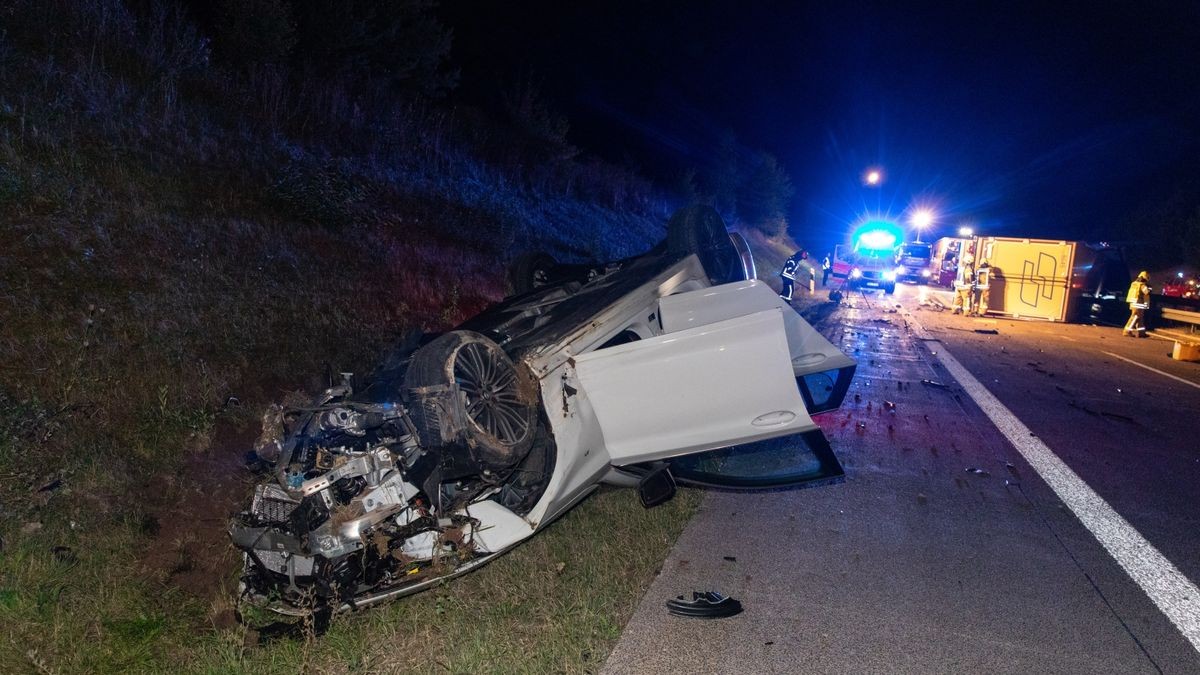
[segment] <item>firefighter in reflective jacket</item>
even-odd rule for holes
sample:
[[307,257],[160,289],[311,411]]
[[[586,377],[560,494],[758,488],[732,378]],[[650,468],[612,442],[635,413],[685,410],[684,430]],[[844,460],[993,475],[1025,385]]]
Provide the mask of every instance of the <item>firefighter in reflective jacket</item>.
[[975,284],[975,270],[973,256],[968,252],[964,252],[959,262],[955,285],[955,295],[953,303],[953,314],[968,313],[972,310],[972,288]]
[[1146,310],[1148,306],[1151,289],[1148,283],[1148,273],[1142,270],[1131,284],[1127,294],[1127,300],[1131,309],[1131,315],[1123,331],[1123,335],[1133,337],[1147,337],[1144,316]]
[[803,253],[802,251],[797,251],[790,257],[785,262],[780,273],[782,284],[782,289],[780,297],[789,302],[792,300],[794,284],[796,276],[796,270]]
[[991,269],[989,264],[986,259],[982,259],[974,277],[974,284],[972,288],[972,300],[971,315],[976,316],[985,316],[988,309],[988,305],[990,297],[990,283]]

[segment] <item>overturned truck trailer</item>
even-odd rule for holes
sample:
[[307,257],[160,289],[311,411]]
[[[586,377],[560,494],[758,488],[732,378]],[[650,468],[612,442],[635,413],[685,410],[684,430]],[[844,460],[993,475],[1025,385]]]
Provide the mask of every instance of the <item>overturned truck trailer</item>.
[[1130,280],[1129,270],[1118,249],[1074,241],[995,237],[976,238],[977,261],[987,261],[991,267],[989,313],[1020,318],[1114,324],[1122,323],[1128,311],[1123,299]]

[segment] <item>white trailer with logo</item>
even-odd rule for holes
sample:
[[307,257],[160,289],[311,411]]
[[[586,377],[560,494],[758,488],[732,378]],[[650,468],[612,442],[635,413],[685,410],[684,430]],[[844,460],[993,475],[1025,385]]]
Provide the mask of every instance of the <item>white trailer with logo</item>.
[[986,260],[991,267],[990,280],[989,313],[1014,317],[1055,321],[1083,321],[1095,323],[1114,323],[1125,309],[1122,299],[1129,283],[1128,269],[1118,250],[1074,241],[1000,237],[983,237],[973,240],[976,265]]

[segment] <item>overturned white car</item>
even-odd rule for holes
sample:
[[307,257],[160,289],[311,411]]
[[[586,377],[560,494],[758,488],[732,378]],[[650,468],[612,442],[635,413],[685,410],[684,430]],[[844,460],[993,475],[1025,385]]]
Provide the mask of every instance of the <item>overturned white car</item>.
[[671,217],[667,240],[643,256],[594,268],[555,266],[543,258],[521,266],[517,288],[532,288],[483,312],[458,328],[396,355],[358,392],[347,385],[331,388],[307,406],[269,410],[256,452],[273,466],[273,475],[257,487],[250,508],[234,517],[230,530],[234,544],[245,553],[242,599],[288,614],[361,607],[426,588],[440,579],[470,570],[527,538],[589,494],[601,480],[638,487],[647,507],[670,498],[676,481],[737,488],[772,488],[841,477],[841,468],[810,414],[836,408],[844,397],[856,366],[753,275],[753,264],[740,237],[730,237],[715,210],[690,206]]

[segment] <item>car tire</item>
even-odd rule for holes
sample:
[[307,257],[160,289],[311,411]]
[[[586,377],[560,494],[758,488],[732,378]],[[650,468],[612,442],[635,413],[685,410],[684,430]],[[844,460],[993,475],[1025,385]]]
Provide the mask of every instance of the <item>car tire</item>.
[[523,253],[513,260],[508,269],[508,278],[514,295],[519,295],[549,284],[553,270],[559,263],[548,253],[538,251]]
[[469,331],[456,330],[443,334],[416,351],[405,375],[404,384],[412,409],[411,413],[423,443],[435,447],[461,439],[471,452],[473,458],[485,468],[507,469],[522,459],[533,443],[536,434],[537,402],[537,382],[523,368],[519,368],[497,344],[483,335]]
[[722,284],[745,279],[746,274],[742,259],[730,237],[724,222],[715,209],[702,205],[692,205],[678,210],[669,219],[667,227],[667,248],[671,255],[681,258],[694,253],[698,256],[712,284]]
[[895,283],[887,285],[884,289],[884,292],[889,295],[894,293],[895,289]]

